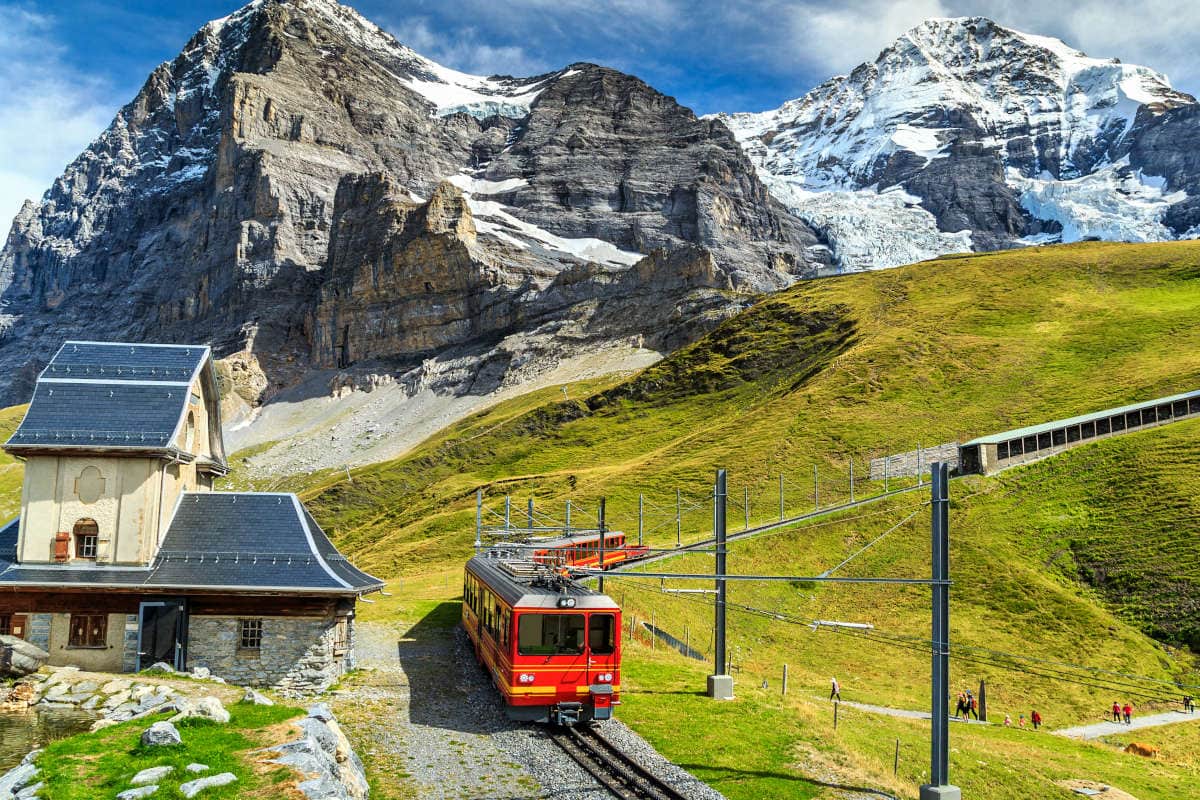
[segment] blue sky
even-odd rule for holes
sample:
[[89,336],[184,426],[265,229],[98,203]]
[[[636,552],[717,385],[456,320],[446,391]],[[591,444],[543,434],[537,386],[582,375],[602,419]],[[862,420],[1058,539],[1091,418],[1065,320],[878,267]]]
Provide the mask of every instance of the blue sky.
[[[767,109],[798,96],[816,84],[873,57],[886,43],[927,17],[979,14],[1028,32],[1058,36],[1092,55],[1145,64],[1166,73],[1178,89],[1200,91],[1200,17],[1189,3],[1176,0],[1145,0],[1136,4],[1105,0],[1059,3],[1049,0],[827,0],[715,2],[696,0],[361,0],[350,4],[414,49],[448,66],[475,73],[535,74],[576,61],[593,61],[631,72],[701,113]],[[152,68],[173,56],[205,21],[226,15],[242,4],[236,0],[192,0],[183,4],[145,0],[0,0],[0,227],[4,229],[24,198],[37,198],[75,155],[107,125],[117,108],[132,97]]]

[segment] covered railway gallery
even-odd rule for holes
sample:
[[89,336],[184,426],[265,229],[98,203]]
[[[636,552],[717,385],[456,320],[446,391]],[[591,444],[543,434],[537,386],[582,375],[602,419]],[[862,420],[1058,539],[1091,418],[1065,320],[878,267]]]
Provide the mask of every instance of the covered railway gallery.
[[357,597],[383,587],[379,580],[358,570],[339,553],[293,493],[216,493],[212,482],[227,472],[217,383],[208,347],[66,342],[39,377],[29,409],[4,449],[26,462],[20,516],[0,528],[0,633],[21,636],[49,652],[51,664],[114,672],[139,670],[161,661],[181,670],[203,667],[232,682],[304,691],[325,688],[352,664],[353,622]]

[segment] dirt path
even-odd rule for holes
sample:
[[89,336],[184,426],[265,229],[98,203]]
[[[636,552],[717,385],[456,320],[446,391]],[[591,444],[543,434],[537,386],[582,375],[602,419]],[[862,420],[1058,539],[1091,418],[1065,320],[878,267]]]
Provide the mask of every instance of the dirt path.
[[1126,733],[1143,728],[1200,721],[1200,713],[1185,714],[1181,710],[1150,715],[1135,716],[1129,725],[1113,722],[1103,722],[1052,731],[1056,735],[1087,740],[1099,738],[1103,736]]

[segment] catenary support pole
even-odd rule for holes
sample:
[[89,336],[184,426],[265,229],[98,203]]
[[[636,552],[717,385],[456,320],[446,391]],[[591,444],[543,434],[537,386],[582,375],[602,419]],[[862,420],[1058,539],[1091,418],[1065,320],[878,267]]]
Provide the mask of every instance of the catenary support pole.
[[744,487],[744,500],[743,504],[744,516],[744,530],[748,530],[750,526],[750,508],[749,487]]
[[572,503],[569,497],[566,501],[565,512],[565,526],[564,535],[570,536]]
[[935,461],[931,466],[931,513],[932,577],[935,582],[932,589],[932,614],[931,647],[932,653],[931,762],[929,783],[920,787],[920,800],[960,800],[961,792],[958,787],[950,785],[948,776],[949,732],[948,696],[949,688],[949,587],[945,582],[949,578],[948,549],[949,519],[948,464]]
[[476,526],[475,549],[477,555],[480,551],[482,546],[481,539],[482,515],[482,489],[477,489],[476,498]]
[[677,487],[676,492],[676,509],[675,522],[677,543],[676,544],[677,548],[681,546],[681,492]]
[[726,654],[726,581],[723,576],[727,575],[726,525],[727,519],[727,470],[718,469],[714,491],[714,529],[715,551],[716,592],[714,624],[714,674],[708,678],[708,695],[715,699],[733,699],[733,679],[728,673]]
[[814,463],[813,468],[813,486],[814,506],[814,510],[819,510],[819,494],[818,471],[818,467]]
[[643,546],[644,514],[644,496],[639,493],[638,504],[638,545]]
[[527,519],[528,527],[531,532],[534,527],[534,500],[532,497],[528,500]]
[[[606,498],[602,497],[599,502],[598,518],[599,536],[599,562],[598,566],[602,571],[605,567],[606,551]],[[598,590],[602,595],[604,591],[604,577],[603,572],[599,575],[598,584]]]
[[779,486],[779,520],[782,522],[785,518],[784,484],[784,475],[780,473],[778,482]]
[[510,529],[511,513],[511,497],[507,494],[505,497],[505,512],[504,519],[506,532]]
[[855,503],[855,489],[854,485],[855,481],[854,470],[854,461],[851,456],[849,464],[850,503]]
[[788,675],[789,669],[786,663],[783,665],[781,695],[786,697],[788,689]]

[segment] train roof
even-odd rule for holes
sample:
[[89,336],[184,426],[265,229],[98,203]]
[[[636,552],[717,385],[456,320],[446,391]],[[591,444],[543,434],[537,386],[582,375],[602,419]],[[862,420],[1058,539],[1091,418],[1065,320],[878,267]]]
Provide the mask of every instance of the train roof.
[[576,600],[575,610],[619,610],[619,606],[609,597],[591,590],[574,582],[565,582],[556,586],[547,585],[536,580],[546,572],[539,571],[533,562],[521,559],[505,558],[498,555],[480,555],[471,558],[467,563],[467,568],[491,588],[505,602],[515,608],[540,608],[558,610],[557,600],[565,595]]

